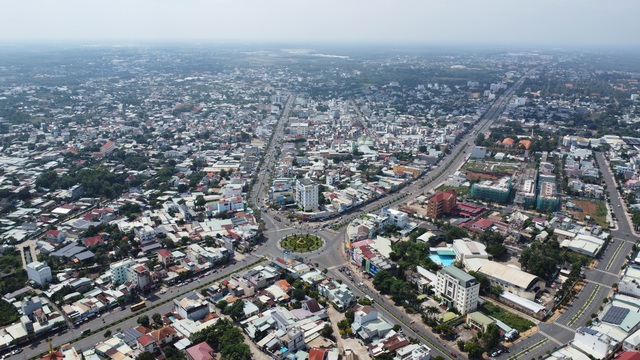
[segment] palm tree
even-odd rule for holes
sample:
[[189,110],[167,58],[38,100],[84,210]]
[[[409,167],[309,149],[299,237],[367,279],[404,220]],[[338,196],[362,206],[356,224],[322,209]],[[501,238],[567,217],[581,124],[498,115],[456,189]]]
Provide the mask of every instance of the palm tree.
[[434,306],[428,306],[425,310],[429,319],[432,319],[433,317],[433,315],[437,314],[440,312],[438,308]]

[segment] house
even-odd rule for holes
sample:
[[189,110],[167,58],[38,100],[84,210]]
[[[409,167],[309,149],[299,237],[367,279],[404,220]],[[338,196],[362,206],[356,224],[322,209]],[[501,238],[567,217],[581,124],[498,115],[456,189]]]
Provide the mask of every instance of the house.
[[174,342],[179,338],[175,329],[170,326],[163,326],[162,328],[152,331],[150,335],[155,339],[157,345],[161,347]]
[[104,244],[104,241],[101,235],[96,235],[98,236],[89,237],[82,240],[83,244],[88,248]]
[[66,237],[66,235],[64,231],[58,230],[49,230],[45,233],[45,237],[47,240],[54,241],[60,243],[64,242]]
[[471,225],[471,230],[479,232],[483,232],[493,225],[493,221],[486,219],[480,219]]
[[137,341],[141,348],[148,352],[153,353],[157,350],[157,345],[156,341],[151,335],[145,334],[138,338]]
[[166,249],[159,249],[157,252],[158,257],[158,261],[163,264],[165,268],[170,265],[172,265],[175,261],[175,259],[170,251]]
[[213,360],[214,358],[213,354],[214,354],[213,350],[206,342],[202,342],[186,349],[187,357],[190,360]]

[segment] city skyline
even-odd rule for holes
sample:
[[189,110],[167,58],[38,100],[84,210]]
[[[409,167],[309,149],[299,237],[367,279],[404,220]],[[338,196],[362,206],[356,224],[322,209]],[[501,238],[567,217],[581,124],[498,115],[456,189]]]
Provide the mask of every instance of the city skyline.
[[596,0],[579,1],[575,0],[557,1],[548,0],[519,2],[517,6],[506,0],[477,1],[463,0],[453,2],[408,0],[396,2],[378,0],[341,2],[330,0],[319,3],[288,0],[260,1],[213,1],[189,0],[180,2],[167,0],[126,2],[121,0],[99,3],[89,3],[78,0],[51,2],[40,0],[5,3],[6,14],[16,14],[6,18],[0,26],[0,43],[7,44],[27,42],[181,42],[322,43],[345,44],[353,43],[410,45],[415,44],[456,45],[602,46],[619,47],[632,47],[640,44],[636,34],[640,32],[640,26],[634,18],[640,11],[640,2],[624,0],[613,3]]

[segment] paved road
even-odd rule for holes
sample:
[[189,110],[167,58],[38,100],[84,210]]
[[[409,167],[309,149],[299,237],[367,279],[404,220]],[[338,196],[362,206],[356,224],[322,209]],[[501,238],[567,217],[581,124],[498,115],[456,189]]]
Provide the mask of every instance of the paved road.
[[[619,282],[622,266],[627,262],[626,257],[632,253],[634,245],[638,240],[637,234],[633,231],[629,216],[626,212],[625,205],[617,191],[615,180],[606,160],[601,152],[595,152],[595,157],[607,187],[608,197],[611,204],[611,209],[617,220],[615,229],[611,230],[613,241],[609,244],[595,269],[585,271],[585,286],[572,302],[569,308],[564,311],[562,315],[557,318],[553,324],[545,323],[540,324],[541,333],[536,335],[535,339],[547,338],[549,340],[526,354],[525,358],[535,358],[545,355],[547,351],[551,351],[559,347],[558,342],[565,344],[572,340],[576,328],[585,325],[591,318],[591,314],[599,312],[599,307],[603,304],[603,300],[611,294],[612,285]],[[511,356],[537,343],[533,340],[527,340],[512,347]]]
[[[494,102],[477,124],[458,143],[452,150],[452,155],[443,160],[438,168],[432,170],[430,174],[404,188],[398,193],[387,196],[364,206],[350,214],[342,217],[341,221],[349,221],[363,213],[373,210],[392,199],[397,203],[403,201],[403,195],[416,195],[434,189],[437,185],[460,167],[466,156],[463,152],[473,141],[479,132],[486,131],[493,121],[497,119],[515,91],[524,82],[524,76]],[[294,227],[287,221],[276,221],[274,211],[264,211],[262,218],[265,223],[267,241],[256,248],[251,258],[255,259],[260,256],[280,257],[282,253],[277,244],[279,239],[291,233],[314,232],[323,238],[327,244],[323,249],[303,256],[306,261],[317,263],[321,267],[329,269],[329,276],[341,278],[353,288],[357,288],[356,282],[346,278],[336,269],[348,260],[343,256],[345,227],[339,231],[327,230],[315,230],[307,224]],[[260,208],[268,187],[269,172],[275,162],[275,149],[283,135],[288,115],[296,96],[291,95],[279,120],[272,140],[268,145],[263,163],[256,181],[249,196],[249,201]],[[464,355],[455,350],[442,348],[437,337],[420,322],[410,326],[402,320],[402,325],[411,337],[419,333],[428,339],[435,355],[449,357],[450,351],[455,351],[461,359]],[[175,288],[169,292],[156,298],[148,298],[151,305],[203,286],[203,284],[216,277],[228,274],[245,264],[240,262],[219,273],[210,275],[202,284],[194,282],[180,288]],[[89,329],[94,330],[102,326],[102,317],[84,324],[78,329],[69,330],[61,335],[54,336],[53,343],[56,347],[68,342],[77,337],[82,330]],[[401,319],[406,318],[403,310],[390,303],[384,297],[377,300],[384,306],[379,310],[390,319],[394,317]],[[104,339],[102,332],[73,343],[80,349],[87,349]],[[114,313],[105,315],[106,324],[129,314],[131,310],[118,310]],[[46,344],[43,340],[36,349],[27,349],[23,356],[30,357],[47,350]],[[114,333],[117,328],[125,329],[134,325],[137,317],[113,326],[109,329]],[[156,309],[144,311],[149,317],[154,312],[165,313],[171,310],[171,303],[167,303]],[[358,289],[361,294],[365,291],[373,297],[375,294],[369,290]]]

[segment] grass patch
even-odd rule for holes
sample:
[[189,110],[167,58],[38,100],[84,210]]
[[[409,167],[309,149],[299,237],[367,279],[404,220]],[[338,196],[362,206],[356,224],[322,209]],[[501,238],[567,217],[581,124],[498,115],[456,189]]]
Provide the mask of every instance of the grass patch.
[[450,189],[451,189],[455,190],[458,195],[465,195],[465,196],[470,194],[470,189],[467,187],[458,187],[445,185],[441,185],[434,190],[439,191],[444,191]]
[[323,246],[323,241],[317,236],[309,234],[294,234],[286,237],[280,241],[281,246],[285,249],[290,250],[294,252],[310,252],[318,249]]
[[489,316],[491,316],[503,322],[509,326],[517,330],[522,333],[536,325],[529,320],[525,319],[504,309],[489,302],[487,302],[480,306],[479,307],[480,311]]

